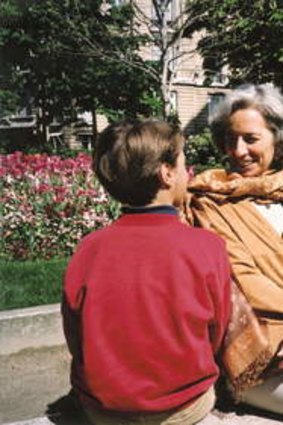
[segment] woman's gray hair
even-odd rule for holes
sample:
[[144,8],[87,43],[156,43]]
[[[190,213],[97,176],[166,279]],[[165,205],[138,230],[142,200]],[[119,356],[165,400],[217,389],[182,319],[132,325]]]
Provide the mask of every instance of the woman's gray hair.
[[218,107],[210,120],[210,124],[213,140],[216,145],[221,151],[225,152],[225,140],[229,124],[229,119],[232,114],[238,110],[242,109],[253,108],[257,110],[261,113],[265,120],[269,129],[273,132],[277,149],[276,157],[281,156],[280,150],[283,151],[283,96],[278,88],[269,83],[258,85],[248,84],[242,85],[228,93]]

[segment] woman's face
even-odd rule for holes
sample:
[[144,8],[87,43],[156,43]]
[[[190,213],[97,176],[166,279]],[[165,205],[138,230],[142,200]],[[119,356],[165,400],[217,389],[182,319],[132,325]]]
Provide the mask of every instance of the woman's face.
[[251,177],[258,176],[269,170],[275,154],[275,144],[274,135],[268,127],[264,118],[258,110],[251,108],[238,110],[231,115],[229,119],[229,128],[226,135],[225,146],[225,150],[230,159],[233,170],[245,177]]

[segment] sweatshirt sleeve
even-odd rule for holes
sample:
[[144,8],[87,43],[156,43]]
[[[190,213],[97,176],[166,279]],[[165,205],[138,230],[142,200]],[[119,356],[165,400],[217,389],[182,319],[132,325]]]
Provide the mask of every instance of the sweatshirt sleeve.
[[249,250],[233,228],[227,218],[222,215],[218,206],[213,201],[206,199],[193,209],[194,216],[200,226],[213,231],[220,235],[226,242],[227,249],[232,269],[233,276],[236,282],[247,298],[254,309],[275,312],[283,313],[283,290],[279,285],[261,272],[255,262]]
[[213,348],[215,354],[220,348],[229,322],[231,311],[231,270],[224,242],[219,238],[216,245],[213,250],[213,255],[209,254],[213,263],[212,266],[214,270],[214,273],[210,275],[209,284],[210,295],[214,306],[214,319],[209,328],[210,338]]
[[84,243],[81,243],[72,257],[66,269],[64,277],[62,298],[61,303],[61,310],[64,334],[70,352],[77,358],[81,358],[81,342],[82,338],[81,331],[81,311],[84,304],[86,293],[86,289],[84,279],[87,261],[84,252]]

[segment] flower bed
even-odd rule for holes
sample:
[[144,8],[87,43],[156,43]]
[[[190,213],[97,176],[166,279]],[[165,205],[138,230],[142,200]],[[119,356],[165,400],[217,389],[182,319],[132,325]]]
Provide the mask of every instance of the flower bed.
[[12,154],[0,156],[1,163],[0,172],[1,179],[2,229],[1,257],[9,259],[31,260],[38,259],[46,259],[69,256],[73,251],[79,240],[86,234],[93,230],[109,224],[117,215],[119,211],[119,205],[109,198],[96,179],[91,168],[91,159],[90,155],[79,153],[75,159],[63,159],[58,156],[49,156],[45,154],[25,154],[17,152]]

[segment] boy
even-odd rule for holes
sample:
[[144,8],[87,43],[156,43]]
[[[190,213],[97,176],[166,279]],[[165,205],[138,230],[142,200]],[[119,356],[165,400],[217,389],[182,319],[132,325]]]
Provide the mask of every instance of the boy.
[[218,369],[213,356],[220,346],[228,319],[230,307],[230,270],[223,242],[219,237],[205,230],[191,228],[181,223],[178,217],[178,209],[185,198],[188,179],[183,151],[184,139],[178,130],[166,123],[153,121],[139,122],[126,121],[111,125],[102,132],[96,147],[94,166],[97,177],[109,193],[123,205],[122,216],[110,226],[92,233],[83,239],[69,265],[65,276],[63,312],[65,334],[72,356],[71,383],[88,416],[96,425],[141,423],[146,424],[191,424],[201,420],[214,406],[213,386],[218,376]]

